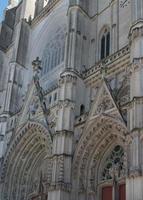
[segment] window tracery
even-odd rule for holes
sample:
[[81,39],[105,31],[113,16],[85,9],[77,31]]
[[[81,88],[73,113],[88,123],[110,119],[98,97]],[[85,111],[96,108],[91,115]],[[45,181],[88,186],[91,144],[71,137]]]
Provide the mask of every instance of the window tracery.
[[44,75],[45,74],[59,65],[64,61],[64,57],[65,43],[65,28],[59,28],[56,32],[55,36],[51,39],[53,40],[49,40],[48,44],[47,44],[42,57],[42,75]]
[[123,148],[119,145],[117,145],[113,150],[110,155],[106,158],[104,166],[102,173],[102,175],[101,180],[103,181],[112,179],[111,170],[116,166],[118,166],[118,172],[119,170],[118,176],[119,178],[124,176],[125,173],[124,168],[125,170],[124,165],[124,152]]

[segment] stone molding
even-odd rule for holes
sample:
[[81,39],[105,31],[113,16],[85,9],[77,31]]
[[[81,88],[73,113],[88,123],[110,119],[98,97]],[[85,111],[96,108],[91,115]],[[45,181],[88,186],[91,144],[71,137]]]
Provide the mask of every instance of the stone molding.
[[69,136],[73,136],[74,132],[69,130],[62,130],[60,131],[55,131],[53,135],[54,136],[60,135]]
[[71,154],[61,153],[63,154],[56,154],[52,155],[51,159],[53,159],[53,160],[57,158],[69,157],[73,157],[72,156]]
[[[42,132],[45,137],[48,137],[48,141],[50,146],[52,147],[52,143],[49,133],[48,135],[48,130],[44,127],[43,126],[43,125],[33,122],[30,122],[28,123],[22,127],[19,128],[16,132],[15,136],[9,146],[10,146],[7,151],[5,155],[5,157],[2,168],[1,173],[1,179],[2,181],[5,176],[6,171],[8,166],[9,160],[11,156],[12,153],[22,138],[25,138],[26,141],[25,135],[27,132],[32,131],[33,131],[34,134],[36,131],[41,132],[41,128],[42,130]],[[51,151],[52,153],[52,148]]]
[[66,73],[68,74],[62,74],[60,80],[59,79],[59,84],[60,86],[67,83],[71,83],[76,84],[77,78],[76,76],[70,73]]

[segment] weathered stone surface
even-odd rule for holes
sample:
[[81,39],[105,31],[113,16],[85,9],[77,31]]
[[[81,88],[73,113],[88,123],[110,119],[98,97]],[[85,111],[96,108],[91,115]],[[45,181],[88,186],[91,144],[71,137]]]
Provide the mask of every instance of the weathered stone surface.
[[[88,0],[48,0],[25,0],[21,1],[15,0],[10,0],[0,30],[0,200],[31,200],[40,198],[54,200],[102,200],[102,188],[112,185],[118,194],[117,185],[126,185],[126,200],[143,200],[143,89],[143,0]],[[34,72],[32,68],[33,61]]]

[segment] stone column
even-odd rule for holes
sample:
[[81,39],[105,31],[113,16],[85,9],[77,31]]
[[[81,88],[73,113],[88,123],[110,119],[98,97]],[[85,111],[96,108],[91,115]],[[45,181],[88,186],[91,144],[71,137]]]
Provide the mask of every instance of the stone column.
[[132,14],[132,24],[133,24],[130,30],[129,37],[129,39],[131,51],[130,84],[130,92],[129,121],[129,125],[130,133],[132,137],[132,141],[129,148],[129,164],[128,175],[126,183],[127,196],[127,200],[143,200],[143,192],[142,188],[143,180],[142,172],[143,174],[142,167],[142,147],[143,149],[141,137],[143,133],[142,128],[143,130],[143,22],[141,19],[143,16],[143,0],[132,0],[131,2]]
[[59,82],[59,100],[58,115],[57,119],[56,132],[53,139],[53,165],[52,180],[52,184],[50,188],[49,195],[49,199],[52,200],[68,200],[70,199],[71,187],[71,176],[72,156],[72,152],[74,128],[74,114],[75,100],[76,82],[77,78],[75,74],[71,72],[65,71],[61,76],[61,78]]

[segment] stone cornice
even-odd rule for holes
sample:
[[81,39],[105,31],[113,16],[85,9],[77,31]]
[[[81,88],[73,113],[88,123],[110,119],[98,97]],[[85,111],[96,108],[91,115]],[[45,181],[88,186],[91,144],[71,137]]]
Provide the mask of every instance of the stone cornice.
[[31,25],[34,26],[36,24],[42,20],[40,19],[42,19],[46,16],[50,14],[57,3],[61,1],[62,0],[53,0],[47,4],[43,9],[38,16],[34,18]]

